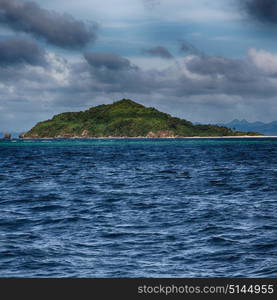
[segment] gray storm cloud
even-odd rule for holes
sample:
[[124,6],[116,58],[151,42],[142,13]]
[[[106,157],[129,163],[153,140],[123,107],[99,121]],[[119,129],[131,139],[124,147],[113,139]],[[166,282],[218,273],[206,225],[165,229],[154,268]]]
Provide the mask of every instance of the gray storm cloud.
[[202,52],[193,45],[188,42],[184,40],[181,40],[180,43],[180,51],[181,53],[197,55],[203,55],[203,52]]
[[277,0],[243,0],[239,2],[242,7],[247,13],[247,14],[253,18],[257,21],[265,23],[277,24]]
[[[145,72],[135,65],[131,64],[129,60],[116,54],[110,53],[95,53],[89,52],[84,54],[84,57],[87,63],[83,65],[75,66],[80,74],[88,72],[89,76],[88,84],[92,87],[93,91],[100,91],[105,93],[120,92],[128,92],[151,93],[151,89],[155,89],[154,82],[156,82],[156,78],[155,74]],[[77,78],[72,81],[77,82]]]
[[158,46],[154,47],[146,49],[142,49],[142,53],[148,55],[155,57],[158,57],[166,59],[172,59],[173,57],[173,56],[167,48],[162,46]]
[[6,40],[0,40],[0,66],[6,66],[18,64],[43,65],[46,63],[45,56],[45,50],[38,45],[38,44],[33,41],[26,39],[16,37],[10,38]]
[[[153,94],[158,93],[169,96],[178,97],[186,97],[190,95],[217,95],[217,94],[238,96],[247,95],[251,97],[268,96],[275,94],[276,90],[275,86],[271,82],[271,78],[258,68],[250,59],[236,59],[217,56],[194,56],[184,61],[183,65],[174,66],[160,70],[144,70],[131,64],[129,60],[114,54],[96,53],[87,53],[85,56],[87,63],[74,72],[76,77],[72,82],[73,86],[78,80],[79,74],[88,72],[91,78],[87,80],[92,83],[91,88],[108,94],[112,92],[132,92],[144,94]],[[194,76],[188,76],[183,70],[187,70]]]
[[0,0],[0,22],[15,31],[28,33],[38,38],[41,38],[54,45],[65,48],[81,48],[85,46],[90,42],[93,42],[96,38],[96,26],[87,26],[84,22],[76,20],[72,16],[64,14],[60,14],[56,12],[44,9],[34,2],[23,2],[16,0]]
[[188,62],[186,66],[188,70],[196,74],[204,75],[212,77],[219,76],[224,76],[225,79],[232,81],[252,81],[258,78],[260,74],[259,70],[252,64],[246,60],[229,58],[217,56],[199,56],[194,58]]
[[104,67],[108,69],[114,70],[118,70],[127,69],[131,67],[131,64],[129,60],[118,55],[111,53],[98,53],[88,52],[84,54],[84,56],[87,62],[92,66],[96,68],[99,68]]

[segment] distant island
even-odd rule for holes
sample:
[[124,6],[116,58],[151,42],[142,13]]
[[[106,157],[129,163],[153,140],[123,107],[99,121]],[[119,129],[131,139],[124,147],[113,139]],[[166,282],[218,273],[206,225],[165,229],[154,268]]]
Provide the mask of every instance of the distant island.
[[23,138],[71,138],[124,137],[139,137],[158,138],[181,137],[206,137],[247,136],[261,136],[261,134],[254,132],[246,132],[236,131],[222,126],[214,125],[195,125],[189,121],[174,117],[168,114],[161,112],[154,108],[149,108],[144,106],[129,99],[124,99],[107,105],[100,105],[81,112],[68,112],[56,115],[50,120],[40,122],[29,131],[24,134]]
[[234,130],[245,131],[249,131],[258,132],[265,135],[270,136],[277,136],[277,121],[269,122],[271,123],[255,122],[249,122],[245,119],[241,120],[236,119],[228,123],[224,123],[218,124],[216,125],[223,126],[230,128]]

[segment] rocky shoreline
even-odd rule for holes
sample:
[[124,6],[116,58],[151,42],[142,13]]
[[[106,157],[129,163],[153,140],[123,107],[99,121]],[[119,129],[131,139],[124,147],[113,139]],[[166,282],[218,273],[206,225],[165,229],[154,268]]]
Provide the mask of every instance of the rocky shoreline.
[[37,135],[29,136],[27,137],[23,136],[23,139],[143,139],[164,138],[168,139],[187,138],[232,138],[251,137],[249,138],[258,137],[264,137],[262,136],[252,136],[248,135],[242,136],[205,136],[175,136],[173,131],[166,130],[164,131],[159,131],[155,133],[151,131],[145,136],[138,136],[134,137],[126,136],[113,136],[93,137],[88,135],[88,131],[82,133],[81,136],[77,136],[70,134],[66,134],[60,135],[53,137],[40,137]]

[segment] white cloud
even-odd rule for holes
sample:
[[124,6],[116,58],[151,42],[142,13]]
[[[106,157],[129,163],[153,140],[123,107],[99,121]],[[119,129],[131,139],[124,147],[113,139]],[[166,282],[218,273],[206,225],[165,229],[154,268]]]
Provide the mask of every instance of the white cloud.
[[249,57],[256,66],[263,71],[269,74],[273,74],[277,73],[277,54],[273,54],[267,51],[263,50],[256,50],[255,48],[251,48],[250,50],[249,48],[248,55]]
[[47,57],[49,65],[50,65],[50,73],[49,75],[53,77],[60,85],[65,86],[69,84],[70,68],[69,63],[64,59],[60,57],[53,53],[48,53]]

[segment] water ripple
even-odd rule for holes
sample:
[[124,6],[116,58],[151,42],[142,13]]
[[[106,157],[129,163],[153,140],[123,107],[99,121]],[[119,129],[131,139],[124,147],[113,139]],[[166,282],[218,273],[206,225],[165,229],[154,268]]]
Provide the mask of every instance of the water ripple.
[[189,139],[135,139],[93,140],[48,140],[0,141],[0,277],[277,277],[277,180],[276,139],[209,139],[205,140]]

